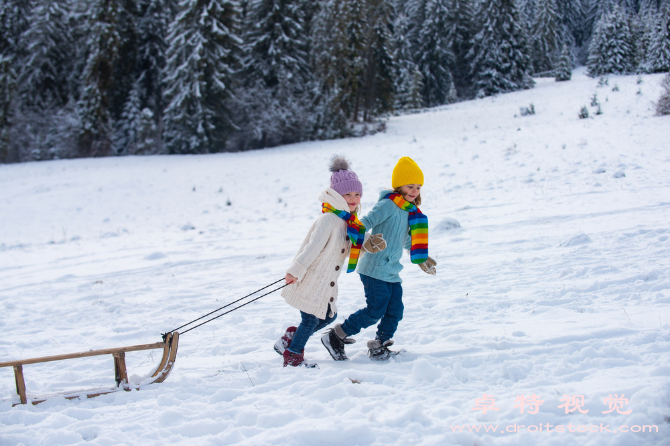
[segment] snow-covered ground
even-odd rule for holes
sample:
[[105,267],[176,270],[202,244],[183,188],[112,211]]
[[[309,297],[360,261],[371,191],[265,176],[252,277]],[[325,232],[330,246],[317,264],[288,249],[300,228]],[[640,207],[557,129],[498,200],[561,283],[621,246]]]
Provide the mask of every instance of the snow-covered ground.
[[[372,363],[366,356],[365,341],[374,336],[374,326],[356,336],[359,342],[347,348],[350,361],[335,363],[315,336],[307,343],[306,358],[319,364],[320,369],[287,369],[271,347],[287,326],[299,323],[298,311],[285,304],[277,292],[182,336],[175,368],[164,383],[90,399],[70,401],[58,396],[38,405],[18,406],[12,368],[0,368],[0,444],[289,444],[592,445],[669,445],[670,433],[670,117],[654,117],[652,102],[659,97],[661,75],[610,77],[607,87],[577,71],[569,83],[540,79],[533,90],[435,108],[424,113],[389,119],[387,133],[355,139],[297,144],[268,150],[201,156],[166,156],[68,160],[0,166],[0,361],[160,341],[160,334],[282,277],[309,226],[321,210],[316,196],[329,182],[328,160],[333,153],[346,154],[364,185],[363,214],[373,206],[379,189],[390,185],[391,170],[400,156],[412,156],[425,172],[422,209],[430,219],[430,252],[438,261],[438,276],[428,276],[404,258],[404,316],[394,341],[408,352],[387,363]],[[29,395],[33,397],[114,385],[111,356],[90,358],[23,366]],[[364,305],[363,288],[356,273],[341,277],[339,321]],[[127,353],[130,380],[141,382],[156,366],[158,351]],[[519,409],[520,395],[544,401],[535,414]],[[495,410],[476,410],[485,394],[494,399]],[[533,103],[537,114],[521,117],[518,110]],[[577,118],[582,105],[592,111],[590,120]],[[589,105],[594,92],[604,114]],[[582,394],[582,407],[564,404]]]

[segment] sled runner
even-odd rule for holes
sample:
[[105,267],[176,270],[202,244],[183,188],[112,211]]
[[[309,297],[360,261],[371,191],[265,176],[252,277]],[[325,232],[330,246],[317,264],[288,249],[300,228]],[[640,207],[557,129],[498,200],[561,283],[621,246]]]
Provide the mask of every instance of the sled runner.
[[[163,342],[106,349],[94,350],[83,352],[13,361],[0,362],[0,367],[13,367],[15,376],[16,388],[21,402],[13,405],[27,404],[28,400],[23,373],[23,365],[110,354],[114,357],[115,378],[117,385],[117,389],[109,389],[87,392],[71,392],[61,395],[68,399],[75,399],[85,395],[89,398],[120,391],[140,390],[140,386],[131,385],[128,380],[125,359],[125,352],[158,349],[163,349],[163,355],[159,364],[151,376],[151,380],[141,385],[161,383],[167,378],[175,363],[180,334],[179,330],[190,325],[243,300],[284,280],[282,278],[251,293],[187,323],[177,328],[162,334]],[[285,284],[209,319],[180,332],[182,335],[201,326],[243,307],[283,288],[288,285]],[[34,405],[44,402],[46,398],[34,398],[30,402]]]
[[[161,383],[167,378],[175,363],[179,339],[179,333],[175,331],[164,334],[164,342],[97,350],[75,353],[4,362],[0,362],[0,367],[13,367],[14,371],[17,393],[20,399],[20,404],[27,404],[28,400],[22,367],[25,365],[70,359],[111,354],[114,362],[115,378],[118,388],[91,392],[71,392],[65,395],[65,399],[75,399],[85,395],[90,398],[123,390],[130,391],[134,388],[139,391],[141,387],[129,384],[125,360],[125,352],[158,349],[163,349],[163,355],[159,364],[151,376],[152,380],[144,384]],[[36,398],[29,401],[35,405],[47,400]]]

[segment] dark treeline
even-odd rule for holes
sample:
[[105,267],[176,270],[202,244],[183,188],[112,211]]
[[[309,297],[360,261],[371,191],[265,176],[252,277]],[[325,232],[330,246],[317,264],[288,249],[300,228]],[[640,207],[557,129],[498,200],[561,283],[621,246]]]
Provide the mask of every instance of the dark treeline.
[[267,147],[298,141],[344,137],[361,132],[364,123],[372,123],[385,114],[438,105],[533,87],[532,75],[556,76],[557,80],[569,79],[572,66],[586,64],[590,75],[670,71],[670,0],[124,0],[0,0],[0,162],[115,155],[209,153]]

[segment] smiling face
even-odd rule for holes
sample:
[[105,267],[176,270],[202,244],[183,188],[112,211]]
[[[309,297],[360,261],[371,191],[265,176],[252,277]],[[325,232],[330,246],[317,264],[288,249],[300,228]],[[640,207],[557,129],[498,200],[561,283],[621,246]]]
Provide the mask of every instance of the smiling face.
[[418,197],[420,193],[421,185],[417,184],[409,184],[401,187],[400,189],[400,193],[404,199],[410,202],[414,203],[414,200]]
[[361,199],[361,194],[356,192],[349,192],[351,193],[344,194],[343,197],[347,202],[349,206],[349,212],[353,212],[359,204]]

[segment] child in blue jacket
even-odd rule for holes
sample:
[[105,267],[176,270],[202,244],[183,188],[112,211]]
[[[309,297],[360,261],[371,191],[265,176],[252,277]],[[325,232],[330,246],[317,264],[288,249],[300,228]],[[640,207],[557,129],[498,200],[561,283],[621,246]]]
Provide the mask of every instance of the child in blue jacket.
[[356,334],[379,321],[375,339],[367,342],[369,357],[374,360],[387,360],[396,353],[387,348],[393,344],[392,338],[403,315],[402,288],[399,273],[404,267],[399,263],[404,249],[409,249],[412,262],[418,264],[425,273],[436,275],[436,263],[428,254],[428,224],[426,216],[417,208],[421,203],[420,191],[424,181],[423,173],[417,164],[410,157],[402,157],[393,170],[392,179],[393,190],[382,190],[379,200],[373,208],[361,221],[374,234],[382,234],[378,239],[385,249],[375,253],[366,252],[359,261],[357,270],[363,283],[366,299],[366,306],[352,314],[341,324],[337,324],[327,333],[322,336],[322,342],[335,360],[347,360],[344,345],[355,342],[348,337]]

